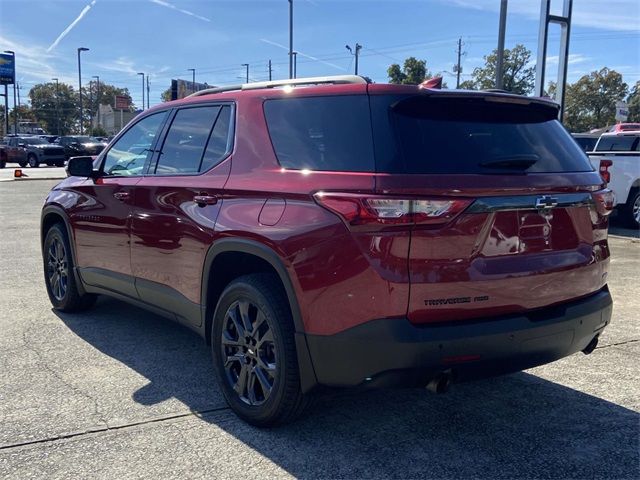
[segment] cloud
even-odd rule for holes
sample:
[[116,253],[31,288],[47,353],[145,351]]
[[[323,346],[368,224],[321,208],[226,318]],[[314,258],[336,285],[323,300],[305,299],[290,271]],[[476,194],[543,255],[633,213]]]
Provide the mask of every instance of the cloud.
[[[600,0],[582,0],[573,4],[572,21],[573,25],[594,28],[604,30],[629,31],[638,32],[638,19],[640,15],[640,3],[636,0],[608,0],[604,2]],[[508,8],[508,13],[522,15],[537,20],[540,16],[540,2],[531,0],[509,1]],[[496,0],[439,0],[443,3],[469,9],[499,12],[500,3]],[[562,12],[555,10],[552,5],[551,13],[559,14]],[[561,2],[551,3],[560,5]]]
[[189,16],[191,16],[196,18],[207,22],[211,22],[211,19],[194,13],[190,11],[180,8],[166,1],[162,0],[148,0],[152,3],[168,8],[175,10]]
[[[568,64],[571,65],[583,63],[588,62],[592,60],[592,58],[580,53],[574,54],[569,54],[568,60]],[[547,56],[547,65],[558,65],[559,61],[559,57],[557,54],[553,56]]]
[[[348,71],[345,68],[336,64],[322,60],[318,58],[304,53],[296,49],[297,54],[303,57],[307,58],[343,71]],[[273,41],[267,39],[261,38],[260,41],[277,47],[285,50],[289,52],[289,47]]]
[[65,38],[68,33],[76,26],[95,4],[97,0],[92,0],[92,2],[84,7],[83,9],[73,22],[60,34],[52,44],[48,47],[47,52],[51,52],[59,44],[61,40]]

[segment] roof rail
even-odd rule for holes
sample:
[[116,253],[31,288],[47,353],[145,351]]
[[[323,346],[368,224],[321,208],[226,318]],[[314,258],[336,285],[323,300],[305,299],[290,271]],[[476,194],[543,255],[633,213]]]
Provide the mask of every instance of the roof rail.
[[371,82],[368,78],[356,75],[339,75],[337,76],[330,76],[312,77],[259,82],[240,84],[222,87],[217,87],[201,90],[187,96],[186,98],[196,97],[206,95],[231,91],[242,90],[250,90],[271,88],[289,86],[318,85],[327,84],[367,84]]

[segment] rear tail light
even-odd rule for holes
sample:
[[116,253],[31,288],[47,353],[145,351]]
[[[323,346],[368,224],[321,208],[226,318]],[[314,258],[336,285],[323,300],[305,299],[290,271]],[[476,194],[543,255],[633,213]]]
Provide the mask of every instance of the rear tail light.
[[313,196],[319,204],[342,217],[350,225],[378,224],[387,225],[416,224],[442,224],[447,223],[473,202],[468,199],[450,199],[446,198],[432,199],[413,199],[376,196],[365,196],[354,194],[330,193],[319,192]]
[[612,191],[607,189],[592,193],[593,198],[595,203],[596,209],[600,215],[605,216],[610,214],[613,208],[614,200],[614,195]]
[[608,170],[608,168],[612,166],[612,161],[608,159],[601,159],[600,161],[599,168],[599,172],[601,176],[606,183],[610,183],[611,179],[611,174]]

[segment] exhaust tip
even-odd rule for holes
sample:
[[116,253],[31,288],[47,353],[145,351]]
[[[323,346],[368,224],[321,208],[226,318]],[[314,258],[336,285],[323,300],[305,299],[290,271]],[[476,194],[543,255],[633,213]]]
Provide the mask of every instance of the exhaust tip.
[[590,354],[594,351],[598,344],[599,338],[599,336],[595,336],[591,341],[582,351],[585,355],[589,355]]
[[437,375],[427,384],[426,388],[431,392],[437,394],[441,394],[446,393],[449,389],[451,385],[451,372],[444,372]]

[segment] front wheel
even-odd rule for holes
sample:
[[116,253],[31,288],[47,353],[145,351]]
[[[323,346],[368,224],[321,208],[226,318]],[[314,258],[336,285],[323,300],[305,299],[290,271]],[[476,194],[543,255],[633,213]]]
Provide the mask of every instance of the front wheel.
[[28,163],[31,168],[37,168],[39,167],[39,163],[37,158],[36,155],[32,154],[31,153],[28,157]]
[[29,163],[25,160],[21,160],[23,161],[19,161],[18,163],[21,168],[25,168],[28,164]]
[[287,298],[276,276],[268,274],[251,274],[239,278],[230,283],[221,295],[214,315],[211,342],[216,376],[229,406],[241,418],[251,424],[262,427],[275,426],[291,422],[301,415],[309,402],[309,395],[302,395],[294,336],[294,327]]
[[44,241],[43,252],[44,274],[47,293],[54,308],[65,312],[71,312],[84,310],[92,306],[96,297],[92,294],[82,294],[78,288],[74,274],[74,265],[69,242],[65,227],[60,224],[55,224],[48,230]]

